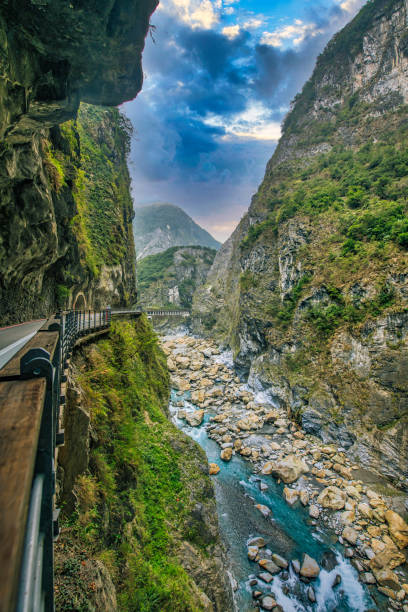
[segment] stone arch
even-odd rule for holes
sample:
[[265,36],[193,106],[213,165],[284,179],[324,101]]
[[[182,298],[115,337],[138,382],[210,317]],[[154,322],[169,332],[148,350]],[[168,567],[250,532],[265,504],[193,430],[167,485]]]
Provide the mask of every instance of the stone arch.
[[73,303],[73,310],[86,310],[87,306],[86,303],[86,299],[84,293],[80,292],[79,292],[76,297]]

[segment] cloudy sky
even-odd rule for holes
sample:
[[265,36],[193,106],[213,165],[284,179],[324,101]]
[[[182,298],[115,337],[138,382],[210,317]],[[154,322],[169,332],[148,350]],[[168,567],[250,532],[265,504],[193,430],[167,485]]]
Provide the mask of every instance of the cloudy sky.
[[316,58],[333,34],[349,21],[363,4],[365,0],[161,0],[159,7],[150,20],[154,27],[146,43],[143,62],[145,77],[143,89],[137,98],[122,106],[135,128],[130,159],[133,195],[135,206],[161,201],[177,204],[222,242],[228,237],[248,207],[252,196],[263,177],[266,163],[271,156],[279,138],[281,121],[287,112],[290,102],[310,75]]

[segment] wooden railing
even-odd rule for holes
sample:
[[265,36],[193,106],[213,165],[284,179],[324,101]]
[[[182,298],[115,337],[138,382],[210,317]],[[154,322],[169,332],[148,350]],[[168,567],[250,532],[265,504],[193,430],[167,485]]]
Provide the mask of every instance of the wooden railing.
[[61,313],[48,320],[36,334],[0,371],[0,494],[2,499],[0,517],[0,612],[35,612],[39,611],[54,612],[53,565],[53,540],[58,534],[58,510],[54,508],[56,448],[64,443],[64,433],[60,428],[60,410],[65,403],[66,372],[74,346],[84,336],[103,333],[109,329],[112,314],[109,308],[101,311],[73,311]]

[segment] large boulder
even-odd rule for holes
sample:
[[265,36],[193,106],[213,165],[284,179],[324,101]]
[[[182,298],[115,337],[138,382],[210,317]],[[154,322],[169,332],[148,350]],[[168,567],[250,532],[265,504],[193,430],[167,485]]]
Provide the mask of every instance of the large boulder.
[[171,382],[173,388],[180,391],[185,392],[190,390],[191,386],[188,381],[182,378],[175,376],[173,376]]
[[180,355],[178,355],[175,357],[175,361],[178,367],[181,368],[188,368],[190,364],[190,360],[188,357]]
[[279,478],[286,484],[294,483],[302,474],[307,473],[309,469],[305,462],[300,458],[294,455],[289,455],[284,458],[275,462],[270,461],[265,463],[262,469],[262,474],[271,474],[277,478]]
[[268,572],[273,575],[278,573],[283,569],[271,560],[267,559],[261,559],[259,562],[260,567]]
[[369,561],[369,565],[371,569],[378,569],[387,568],[392,570],[401,565],[406,561],[405,555],[395,548],[388,547],[378,553]]
[[329,486],[324,489],[317,498],[317,502],[325,508],[336,510],[343,509],[347,500],[347,494],[343,491],[337,487],[333,486]]
[[299,491],[286,487],[283,490],[283,494],[286,502],[290,505],[294,505],[297,501],[299,497]]
[[187,422],[191,427],[195,427],[200,426],[203,421],[204,415],[204,410],[197,410],[192,413],[186,413],[186,417],[185,418]]
[[221,459],[226,462],[230,461],[232,457],[232,448],[228,447],[228,448],[223,449],[220,454]]
[[402,549],[408,546],[408,525],[399,514],[391,510],[387,510],[385,513],[385,518],[388,524],[389,530],[392,538],[399,548]]
[[395,591],[400,591],[400,586],[398,578],[392,571],[387,568],[378,569],[374,568],[372,571],[379,585],[383,587],[389,588]]
[[200,389],[201,390],[193,391],[191,394],[192,403],[199,404],[203,403],[205,399],[205,395],[204,391]]
[[355,545],[357,541],[358,537],[358,533],[355,529],[350,526],[348,526],[343,529],[342,536],[349,544]]
[[257,415],[251,414],[246,417],[242,419],[240,419],[237,423],[237,427],[242,431],[249,431],[253,429],[257,429],[261,427],[262,425],[262,421],[256,416]]
[[319,566],[315,560],[306,553],[303,558],[303,562],[300,571],[300,575],[307,578],[315,578],[319,575],[320,571]]

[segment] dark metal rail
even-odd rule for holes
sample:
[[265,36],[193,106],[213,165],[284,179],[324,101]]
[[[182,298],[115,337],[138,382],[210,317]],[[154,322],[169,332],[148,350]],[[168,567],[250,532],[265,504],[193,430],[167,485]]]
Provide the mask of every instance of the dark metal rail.
[[[11,508],[5,518],[0,519],[0,547],[5,543],[5,549],[12,551],[10,563],[19,566],[10,570],[10,582],[16,581],[16,585],[7,585],[0,594],[0,612],[54,612],[54,580],[53,541],[59,534],[58,521],[59,510],[54,508],[55,482],[55,449],[64,443],[64,433],[60,428],[60,407],[66,403],[62,388],[67,379],[66,370],[75,344],[81,337],[110,328],[112,311],[108,308],[100,311],[71,311],[58,314],[46,323],[31,341],[0,372],[0,386],[4,393],[4,405],[11,402],[10,393],[14,393],[20,383],[30,385],[31,395],[37,399],[37,409],[33,423],[27,423],[25,431],[36,428],[37,433],[29,438],[33,449],[24,449],[25,455],[22,459],[18,436],[8,445],[22,474],[32,474],[30,494],[14,494],[8,504]],[[16,529],[14,535],[8,535],[9,525],[13,519],[13,503],[20,518],[21,529]],[[0,485],[9,481],[10,473],[6,466],[7,458],[0,456],[0,465],[5,466],[0,474]],[[5,425],[0,434],[0,442],[3,446],[2,452],[7,453],[7,429]],[[25,535],[22,545],[14,542],[23,528]],[[45,380],[36,396],[34,386],[40,384],[41,380]],[[6,566],[7,560],[5,553],[0,562]],[[21,405],[21,415],[30,407]]]
[[191,315],[190,311],[184,310],[175,310],[155,309],[147,309],[143,311],[145,312],[147,316],[181,316],[188,317]]

